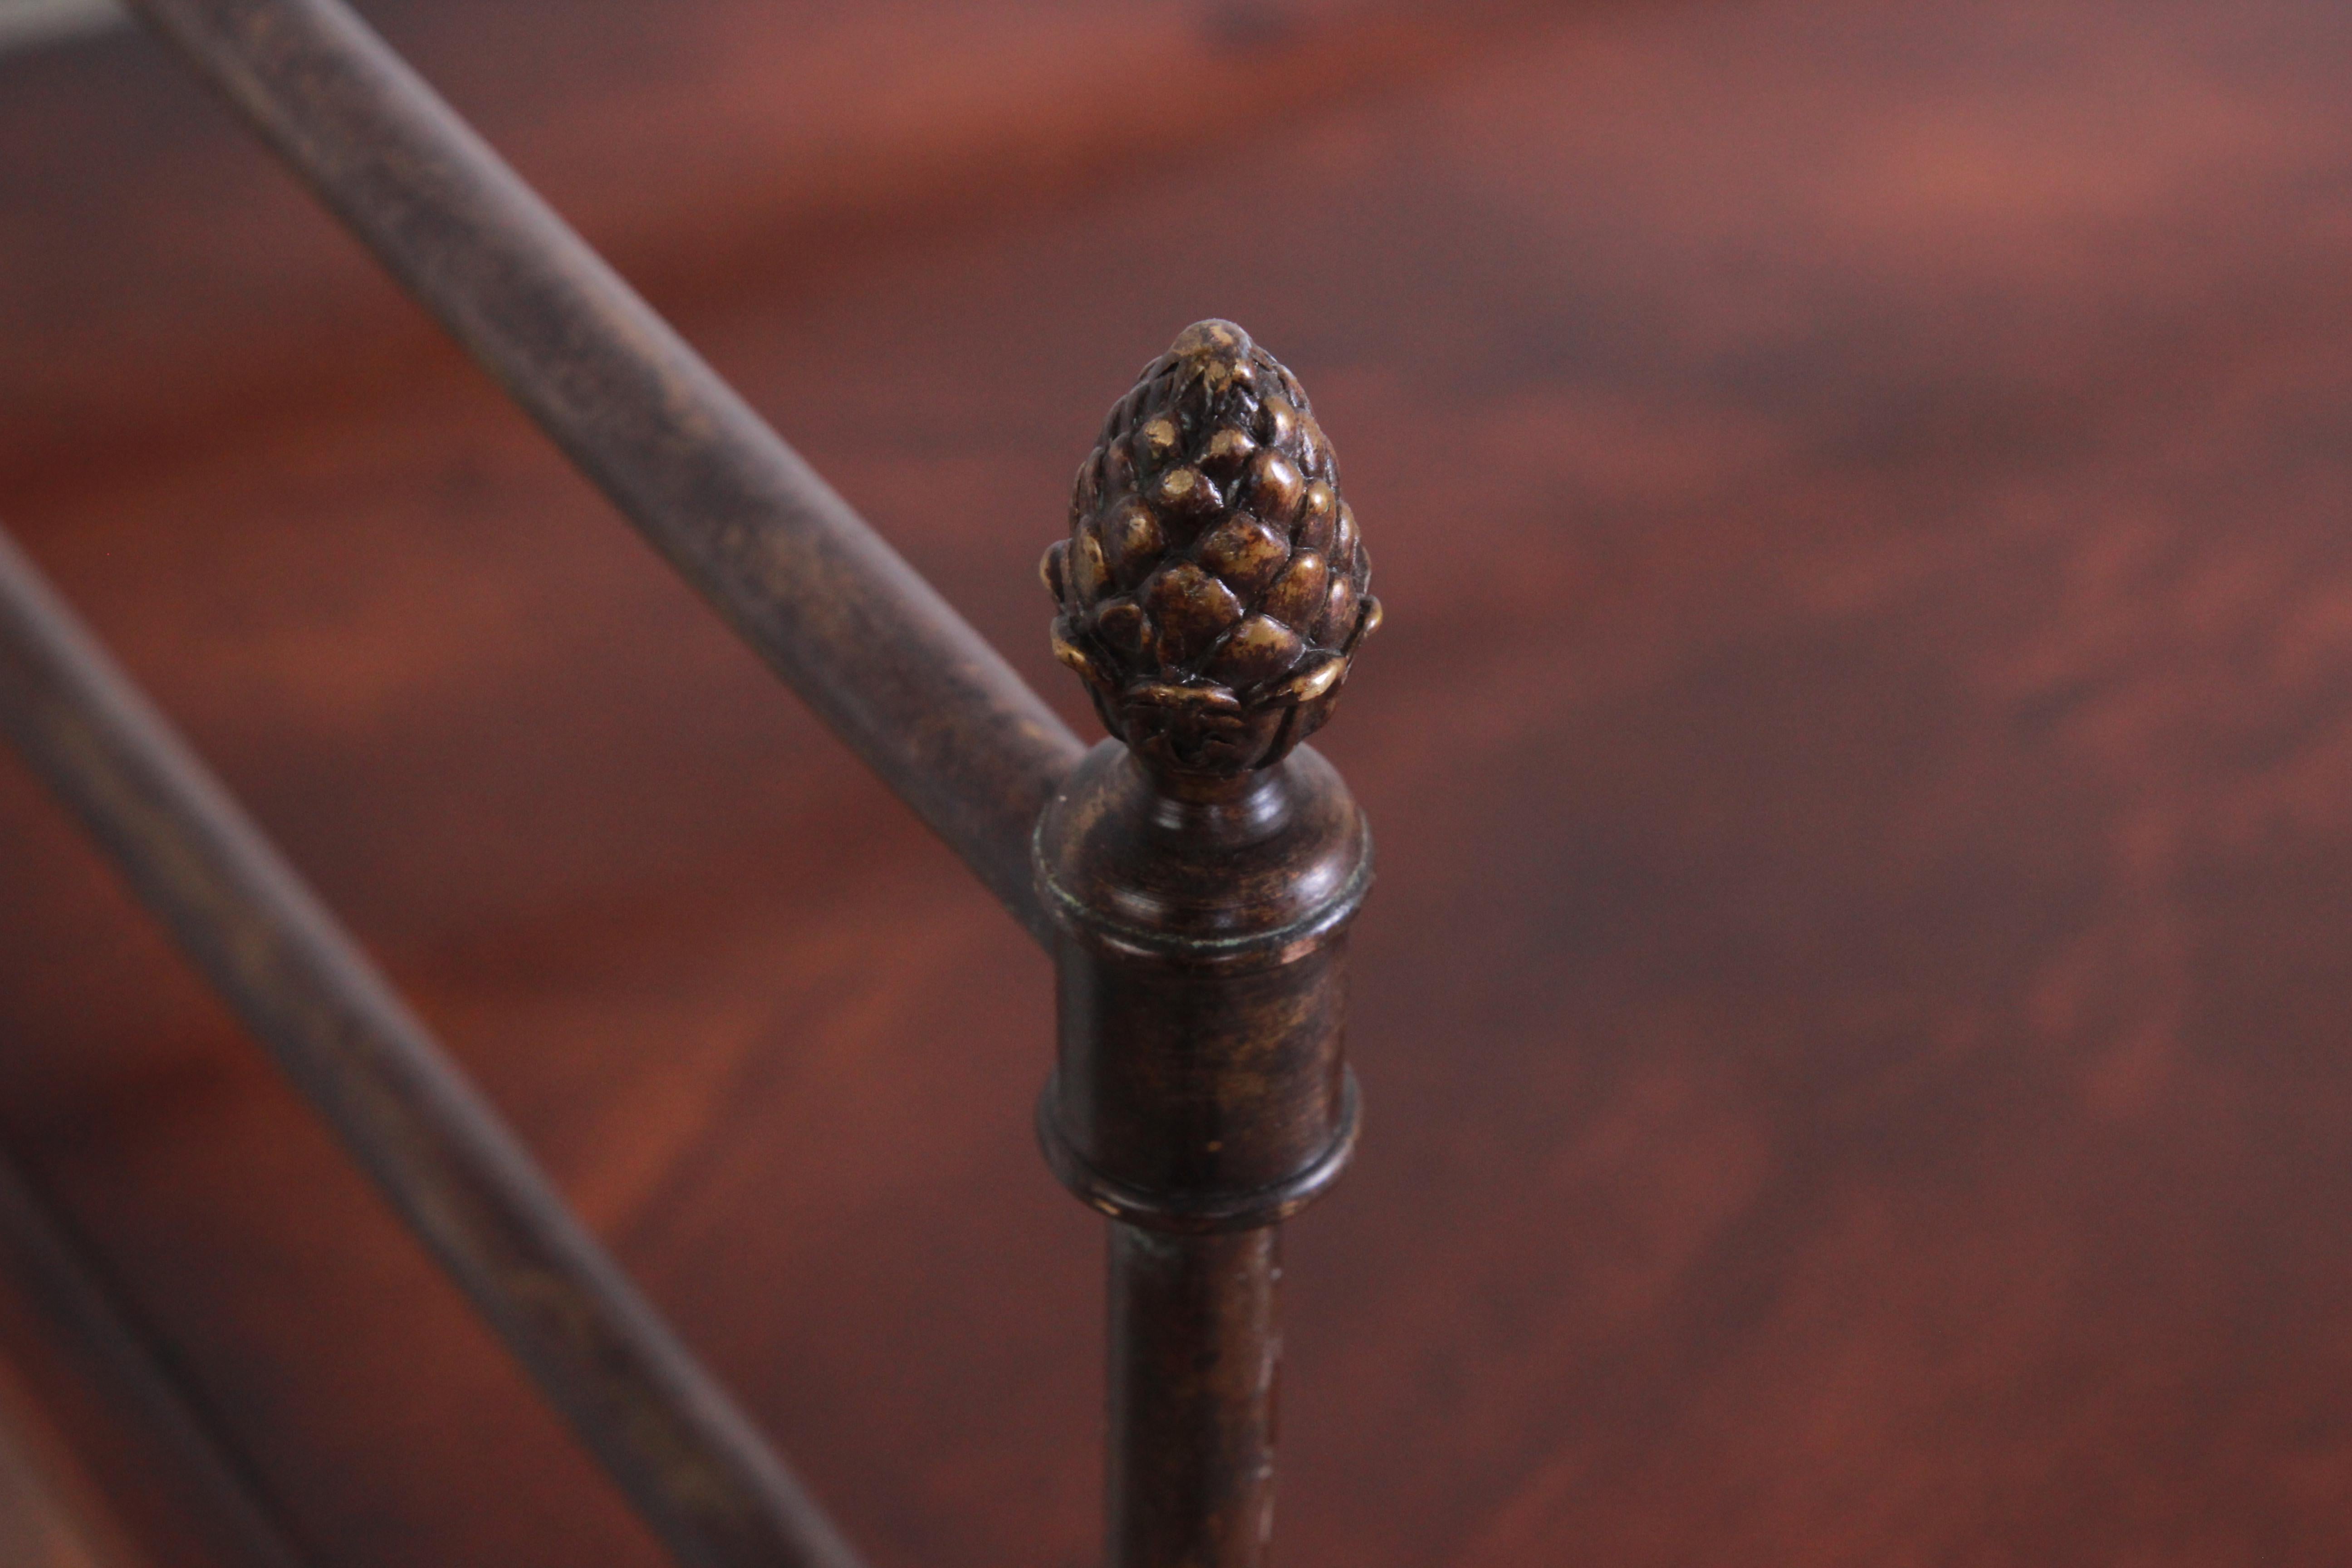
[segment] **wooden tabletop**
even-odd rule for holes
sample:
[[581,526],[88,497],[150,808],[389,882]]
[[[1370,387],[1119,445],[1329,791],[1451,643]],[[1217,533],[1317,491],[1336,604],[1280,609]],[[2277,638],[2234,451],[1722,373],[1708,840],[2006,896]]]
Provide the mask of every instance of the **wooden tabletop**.
[[[1298,1568],[2340,1564],[2352,1554],[2352,28],[2326,4],[1582,5],[765,4],[404,0],[364,8],[1075,723],[1033,570],[1105,405],[1187,321],[1233,317],[1300,374],[1337,447],[1389,615],[1321,748],[1372,816],[1381,879],[1361,923],[1352,1045],[1367,1101],[1359,1167],[1289,1234],[1279,1554]],[[879,1568],[1095,1560],[1101,1226],[1053,1184],[1028,1133],[1052,1039],[1044,957],[158,49],[129,35],[0,60],[0,514],[387,965],[638,1279],[753,1410]],[[297,1101],[13,763],[0,774],[0,1135],[188,1370],[300,1542],[331,1564],[653,1564],[654,1546]],[[0,1313],[12,1363],[60,1386],[25,1314]],[[211,1561],[132,1502],[158,1563]],[[135,1500],[140,1476],[95,1453],[97,1483]]]

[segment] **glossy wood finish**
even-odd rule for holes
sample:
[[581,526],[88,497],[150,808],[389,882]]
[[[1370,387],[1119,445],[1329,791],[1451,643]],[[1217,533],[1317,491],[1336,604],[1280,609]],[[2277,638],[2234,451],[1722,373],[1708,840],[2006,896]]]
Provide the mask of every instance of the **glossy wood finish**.
[[[482,0],[456,20],[385,4],[379,20],[1030,679],[1051,689],[1033,573],[1105,395],[1188,320],[1230,315],[1280,348],[1341,440],[1391,613],[1323,749],[1381,829],[1381,888],[1351,938],[1366,1142],[1346,1183],[1287,1231],[1281,1558],[1300,1566],[2333,1564],[2352,1556],[2352,1181],[2341,910],[2352,901],[2349,385],[2347,45],[2335,6],[1581,6],[1480,53],[1407,11],[1380,68],[1323,64],[1325,12],[1258,34],[1191,11],[904,12],[788,30],[783,9],[678,6],[657,37],[587,2],[568,30]],[[887,1567],[1095,1560],[1100,1229],[1041,1172],[1025,1124],[1052,1037],[1045,960],[493,396],[201,100],[127,45],[6,68],[5,341],[0,510],[452,1043],[616,1250]],[[359,1564],[650,1564],[659,1558],[417,1254],[23,777],[0,772],[0,1125],[174,1342],[304,1531]],[[1170,173],[1130,65],[1167,44],[1220,106],[1187,173]]]

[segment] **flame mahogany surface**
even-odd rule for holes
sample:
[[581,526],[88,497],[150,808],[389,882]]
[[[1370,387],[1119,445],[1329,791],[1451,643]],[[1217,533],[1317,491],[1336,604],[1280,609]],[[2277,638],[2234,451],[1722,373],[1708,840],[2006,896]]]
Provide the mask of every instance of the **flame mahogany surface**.
[[[1635,4],[1487,8],[688,5],[478,5],[369,6],[369,15],[1057,705],[1094,731],[1045,644],[1034,572],[1110,393],[1190,320],[1237,320],[1307,382],[1379,559],[1386,616],[1325,751],[1380,835],[1380,887],[1350,938],[1364,1139],[1349,1178],[1286,1237],[1280,1553],[1293,1565],[2340,1564],[2352,1549],[2352,29],[2337,5]],[[0,514],[439,1027],[594,1225],[882,1568],[1092,1562],[1097,1533],[1100,1229],[1041,1167],[1028,1121],[1054,1035],[1045,959],[155,48],[121,37],[0,65]],[[0,776],[0,1136],[186,1364],[302,1543],[334,1564],[653,1564],[656,1550],[320,1131],[13,763]],[[5,1308],[0,1335],[102,1486],[133,1496],[139,1475],[28,1312]],[[216,1561],[133,1508],[157,1563]]]

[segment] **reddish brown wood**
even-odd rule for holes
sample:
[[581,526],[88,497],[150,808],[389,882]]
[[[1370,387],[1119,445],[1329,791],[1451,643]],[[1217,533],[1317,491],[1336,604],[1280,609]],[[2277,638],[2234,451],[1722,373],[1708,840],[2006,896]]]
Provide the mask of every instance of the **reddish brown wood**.
[[[1288,103],[1265,77],[1212,123],[1223,148],[1171,173],[1161,118],[1103,111],[1066,181],[950,164],[966,205],[852,204],[817,267],[768,136],[719,136],[738,227],[680,221],[656,300],[1036,685],[1055,680],[1029,564],[1058,521],[1100,396],[1188,320],[1231,315],[1310,371],[1391,610],[1325,749],[1381,828],[1381,889],[1353,936],[1365,1149],[1345,1184],[1286,1234],[1283,1561],[1337,1566],[2336,1563],[2352,1556],[2352,1180],[2341,910],[2352,898],[2347,43],[2326,5],[1588,6],[1447,68]],[[376,334],[394,315],[298,200],[126,45],[5,69],[1,260],[8,343],[81,392],[5,415],[7,519],[440,1026],[603,1232],[887,1568],[1093,1559],[1098,1243],[1037,1163],[1025,1125],[1051,1030],[1045,963],[459,365]],[[361,1563],[658,1561],[396,1230],[22,778],[0,773],[0,1123],[206,1374],[304,1529]],[[621,60],[519,157],[588,228],[659,250],[638,143],[850,79],[883,85],[913,128],[957,72],[843,32],[797,50],[694,44],[719,28],[544,30],[484,0],[473,46],[387,11],[466,107]],[[1021,104],[1137,100],[1136,78],[1039,47]],[[298,370],[204,380],[212,343],[250,339]],[[215,229],[205,180],[250,205]]]

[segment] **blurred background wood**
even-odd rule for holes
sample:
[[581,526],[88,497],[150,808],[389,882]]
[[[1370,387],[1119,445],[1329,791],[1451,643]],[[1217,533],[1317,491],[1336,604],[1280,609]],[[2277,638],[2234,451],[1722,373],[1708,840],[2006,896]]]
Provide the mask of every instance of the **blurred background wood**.
[[[2352,1554],[2352,1057],[2342,910],[2352,904],[2352,30],[2329,5],[1588,4],[1582,5],[751,4],[404,0],[371,16],[1076,723],[1030,574],[1112,387],[1195,318],[1239,320],[1311,385],[1380,560],[1389,620],[1328,743],[1381,837],[1381,887],[1355,935],[1366,1142],[1349,1180],[1287,1235],[1283,1560],[1310,1564],[2340,1563]],[[0,513],[443,1032],[659,1304],[761,1418],[878,1567],[1093,1560],[1099,1237],[1036,1161],[1026,1118],[1052,1040],[1045,961],[159,50],[128,34],[0,59]],[[299,1107],[13,763],[0,776],[0,1132],[198,1384],[294,1533],[335,1564],[655,1563],[654,1549]],[[137,1549],[160,1564],[207,1560],[142,1514]],[[135,1490],[135,1468],[89,1447],[100,1495]]]
[[45,1538],[51,1552],[78,1552],[100,1563],[145,1560],[129,1542],[142,1538],[168,1543],[170,1561],[197,1568],[297,1568],[312,1559],[287,1536],[260,1478],[182,1364],[169,1335],[146,1320],[84,1237],[6,1161],[0,1159],[0,1336],[24,1377],[0,1376],[10,1402],[0,1413],[15,1425],[9,1509],[16,1531],[0,1562],[16,1564]]
[[0,1560],[16,1568],[142,1568],[143,1561],[119,1526],[59,1434],[10,1369],[0,1365]]

